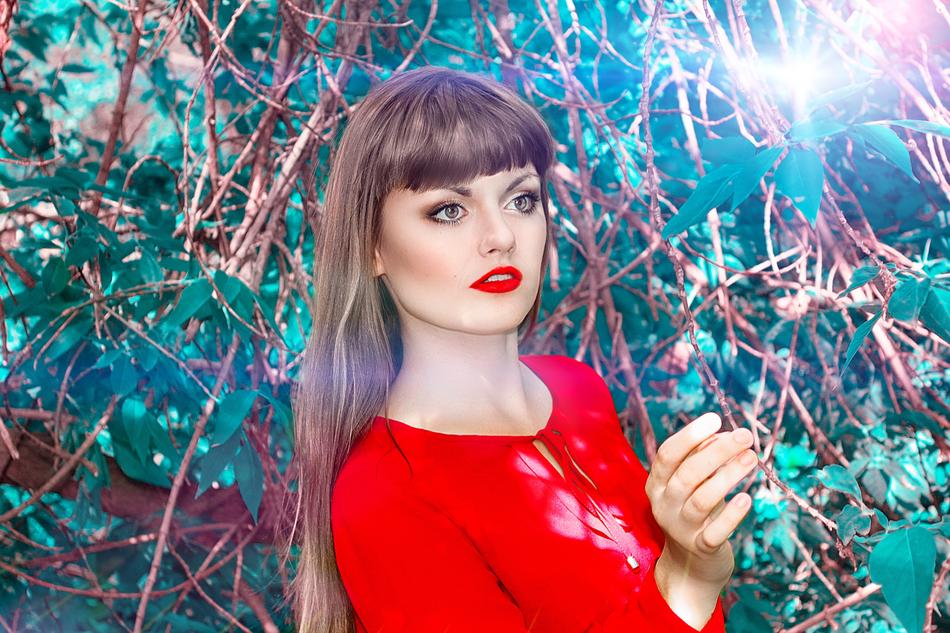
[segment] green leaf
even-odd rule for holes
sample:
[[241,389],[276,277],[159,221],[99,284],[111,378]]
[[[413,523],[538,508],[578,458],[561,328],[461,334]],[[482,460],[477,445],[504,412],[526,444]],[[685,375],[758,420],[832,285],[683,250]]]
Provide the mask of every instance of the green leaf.
[[58,295],[66,286],[70,277],[68,268],[62,258],[56,257],[52,257],[42,271],[42,281],[44,289],[48,295]]
[[215,419],[214,431],[211,444],[219,444],[224,442],[234,434],[247,416],[258,393],[251,390],[238,390],[226,395],[220,404]]
[[727,164],[707,173],[704,177],[699,180],[695,189],[689,197],[665,226],[661,235],[663,239],[667,239],[671,236],[680,233],[703,219],[709,211],[727,199],[731,192],[731,186],[732,178],[742,169],[741,165]]
[[840,298],[857,288],[861,287],[877,277],[880,271],[878,265],[872,266],[862,266],[854,271],[851,282],[845,290],[838,294],[836,298]]
[[910,176],[915,182],[919,182],[912,169],[909,153],[904,143],[897,134],[887,127],[878,125],[866,124],[850,126],[848,133],[863,139],[889,161]]
[[850,495],[859,503],[863,503],[860,489],[852,473],[842,466],[834,464],[825,467],[816,473],[817,479],[828,488],[840,491]]
[[263,470],[259,456],[249,442],[245,441],[240,450],[235,461],[235,474],[241,495],[256,525],[258,519],[258,512],[263,492]]
[[886,535],[874,548],[869,557],[869,566],[872,581],[881,585],[885,600],[907,631],[919,631],[923,629],[926,605],[935,577],[936,547],[933,533],[919,526],[913,526]]
[[792,148],[781,163],[776,171],[775,180],[778,190],[793,201],[812,226],[814,226],[820,204],[824,180],[823,168],[819,155],[811,149]]
[[741,136],[731,136],[715,139],[708,139],[703,142],[701,152],[703,160],[718,165],[733,163],[742,163],[752,158],[756,148],[749,140]]
[[847,355],[846,360],[839,374],[839,378],[841,377],[859,348],[870,332],[873,326],[882,315],[882,311],[878,311],[875,315],[856,328],[855,336],[849,344],[847,351]]
[[744,163],[742,171],[735,178],[733,184],[732,202],[729,210],[731,211],[738,207],[755,189],[781,153],[784,146],[780,145],[768,148],[759,153]]
[[917,319],[921,307],[928,296],[931,283],[929,277],[919,280],[914,277],[900,279],[887,304],[887,312],[893,318],[907,322],[912,322]]
[[932,286],[929,290],[927,297],[920,310],[919,317],[922,323],[935,334],[950,343],[950,290],[937,286]]
[[896,125],[920,132],[950,137],[950,127],[944,125],[933,123],[928,121],[912,120],[889,120],[883,122],[892,125]]

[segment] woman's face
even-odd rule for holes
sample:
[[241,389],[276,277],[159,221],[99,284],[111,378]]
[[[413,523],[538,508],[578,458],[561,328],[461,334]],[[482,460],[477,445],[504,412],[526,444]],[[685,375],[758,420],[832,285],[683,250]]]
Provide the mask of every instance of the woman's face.
[[[451,188],[417,193],[403,189],[390,192],[383,201],[381,236],[375,252],[375,275],[381,275],[396,303],[404,327],[414,319],[447,329],[479,334],[502,333],[516,329],[531,308],[539,288],[546,224],[540,197],[540,182],[536,170],[530,166],[502,172]],[[486,285],[475,283],[497,267],[514,267],[521,276],[519,284],[509,281]]]

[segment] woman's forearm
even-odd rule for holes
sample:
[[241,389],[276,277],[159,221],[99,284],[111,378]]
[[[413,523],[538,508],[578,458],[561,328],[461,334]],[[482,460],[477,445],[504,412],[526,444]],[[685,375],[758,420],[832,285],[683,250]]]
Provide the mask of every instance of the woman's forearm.
[[665,548],[656,562],[654,571],[657,587],[674,613],[698,631],[704,627],[713,613],[721,592],[728,578],[721,581],[699,578],[691,572]]

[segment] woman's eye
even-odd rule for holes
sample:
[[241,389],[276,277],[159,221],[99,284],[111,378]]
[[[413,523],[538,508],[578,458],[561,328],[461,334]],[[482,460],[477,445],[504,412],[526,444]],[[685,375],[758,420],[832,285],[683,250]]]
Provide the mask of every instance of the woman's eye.
[[[457,203],[450,203],[440,207],[428,214],[428,218],[433,221],[440,224],[456,224],[462,221],[462,206]],[[532,192],[526,192],[517,197],[512,201],[515,205],[516,210],[521,213],[527,215],[533,213],[540,200],[539,194]],[[443,218],[439,218],[438,215],[443,215]]]
[[[461,215],[461,207],[457,204],[450,204],[441,207],[428,216],[432,219],[437,222],[445,224],[454,224],[460,221]],[[437,216],[444,213],[447,219],[443,220],[437,218]]]
[[539,202],[539,196],[532,192],[528,192],[515,199],[516,202],[521,200],[522,204],[518,210],[524,213],[528,213],[534,210],[535,205]]

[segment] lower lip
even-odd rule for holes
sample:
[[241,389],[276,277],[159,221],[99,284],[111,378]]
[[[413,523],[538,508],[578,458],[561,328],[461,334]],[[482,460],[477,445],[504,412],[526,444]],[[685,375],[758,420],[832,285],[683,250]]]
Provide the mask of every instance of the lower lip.
[[520,280],[513,277],[508,279],[488,282],[484,282],[477,284],[474,288],[485,292],[496,293],[500,293],[509,292],[517,288],[520,284]]

